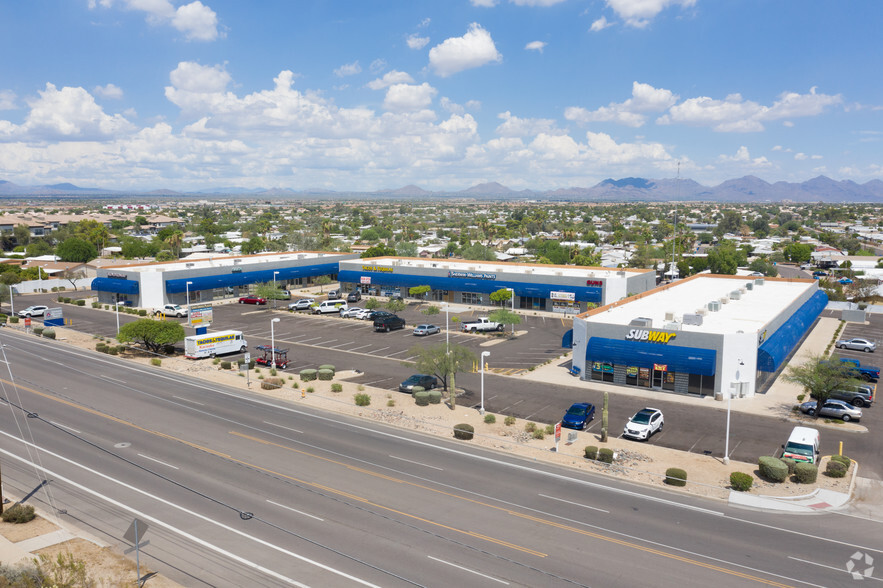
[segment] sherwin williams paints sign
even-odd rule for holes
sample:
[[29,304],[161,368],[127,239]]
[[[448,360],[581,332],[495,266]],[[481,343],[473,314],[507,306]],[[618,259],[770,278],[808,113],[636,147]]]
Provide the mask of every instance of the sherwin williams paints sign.
[[496,280],[496,274],[477,272],[471,272],[449,271],[447,276],[450,278],[483,279],[484,280]]
[[664,344],[667,344],[672,339],[676,337],[676,333],[670,333],[659,331],[640,329],[630,329],[625,338],[626,340],[635,341],[640,341]]

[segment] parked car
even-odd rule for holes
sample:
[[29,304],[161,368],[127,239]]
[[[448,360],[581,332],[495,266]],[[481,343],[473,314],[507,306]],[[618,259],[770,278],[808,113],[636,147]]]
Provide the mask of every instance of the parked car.
[[827,277],[828,273],[824,271],[818,270],[817,270],[812,273],[813,277],[817,279],[823,277]]
[[849,285],[854,283],[855,282],[851,279],[846,277],[843,277],[836,281],[842,285]]
[[256,296],[243,296],[238,299],[238,304],[243,304],[266,305],[267,303],[267,299]]
[[359,315],[364,309],[357,307],[349,307],[340,311],[340,316],[343,318],[358,318]]
[[389,316],[393,316],[393,313],[383,310],[376,309],[370,311],[363,317],[367,320],[374,320],[380,318]]
[[188,309],[176,304],[166,304],[162,307],[154,310],[154,316],[161,316],[183,318],[188,316]]
[[585,430],[589,422],[594,419],[595,409],[593,404],[585,402],[583,403],[574,403],[567,411],[561,421],[561,426],[568,428],[580,430]]
[[317,306],[313,308],[313,314],[322,314],[341,313],[348,309],[348,304],[343,299],[335,299],[331,300],[327,300],[322,302]]
[[305,299],[300,299],[288,305],[289,310],[293,310],[297,311],[302,310],[308,310],[315,304],[315,300],[311,298]]
[[412,393],[414,387],[419,386],[424,388],[424,390],[431,390],[438,386],[438,381],[435,376],[422,374],[416,374],[411,376],[399,385],[399,391],[402,392]]
[[[857,421],[862,418],[862,410],[847,403],[841,400],[833,399],[827,399],[818,412],[819,416],[833,418],[839,418],[846,422],[853,420]],[[800,411],[811,416],[816,414],[817,408],[817,401],[813,400],[805,402],[800,405]]]
[[431,324],[421,324],[414,328],[413,335],[418,336],[425,336],[438,333],[440,332],[440,328],[438,326]]
[[26,317],[28,318],[34,316],[43,316],[48,308],[47,306],[43,305],[34,305],[26,308],[22,310],[17,313],[19,317]]
[[374,310],[363,308],[359,308],[357,313],[355,314],[355,318],[361,320],[365,320],[369,318],[374,312]]
[[349,303],[358,302],[361,300],[362,296],[361,297],[361,292],[357,291],[351,291],[347,296],[347,302]]
[[651,408],[644,408],[636,413],[628,422],[625,426],[622,436],[642,440],[647,440],[655,433],[662,430],[664,423],[663,413],[659,409]]
[[334,300],[339,299],[341,298],[339,290],[330,290],[328,294],[328,300]]
[[391,315],[378,318],[375,319],[373,324],[374,330],[380,332],[380,331],[389,332],[392,330],[405,328],[406,320],[396,315]]
[[872,352],[876,350],[876,343],[867,339],[861,338],[851,338],[853,339],[841,340],[836,341],[836,347],[840,349],[847,349],[868,352]]
[[765,274],[761,272],[756,271],[751,273],[747,275],[749,275],[749,277],[763,277],[766,275]]
[[[841,389],[835,390],[830,393],[829,398],[843,401],[858,407],[870,407],[874,400],[874,390],[875,386],[871,384],[874,388],[866,386],[858,386],[848,389]],[[811,392],[810,397],[815,397]]]

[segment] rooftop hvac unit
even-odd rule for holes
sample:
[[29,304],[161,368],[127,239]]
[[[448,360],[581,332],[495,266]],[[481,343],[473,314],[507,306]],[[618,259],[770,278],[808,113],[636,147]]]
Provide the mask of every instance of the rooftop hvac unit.
[[754,286],[754,283],[752,282],[748,282],[747,284],[746,282],[745,288],[748,290],[753,290]]
[[745,294],[747,290],[747,288],[743,286],[744,287],[740,287],[739,290],[740,293]]
[[625,271],[619,271],[615,274],[619,277],[625,277],[626,273]]
[[631,320],[628,326],[632,326],[648,328],[652,328],[652,318],[642,317],[638,317]]
[[715,300],[714,301],[710,301],[707,306],[709,311],[713,312],[717,312],[721,310],[721,305],[719,301]]
[[681,322],[668,322],[666,323],[665,323],[663,328],[666,330],[676,330],[674,331],[680,330],[681,326]]
[[557,276],[561,276],[563,275],[562,272],[558,271],[556,271],[555,274]]
[[719,300],[721,304],[726,304],[729,302],[729,298],[726,296],[722,297]]
[[741,292],[737,290],[734,290],[736,291],[732,291],[729,295],[729,298],[733,300],[740,300],[741,298]]
[[468,271],[474,272],[476,271],[476,267],[472,266],[468,268]]
[[234,259],[233,262],[234,265],[240,264],[241,263],[241,259]]
[[698,312],[695,314],[691,314],[685,313],[683,316],[683,325],[692,325],[701,326],[703,323],[703,314]]
[[675,313],[672,311],[667,311],[669,312],[665,312],[665,320],[668,321],[675,321],[674,317]]
[[763,278],[759,278],[754,281],[755,285],[759,286],[763,286],[764,284],[764,280]]
[[696,314],[703,316],[707,315],[708,311],[708,309],[706,308],[699,308],[701,309],[697,309]]

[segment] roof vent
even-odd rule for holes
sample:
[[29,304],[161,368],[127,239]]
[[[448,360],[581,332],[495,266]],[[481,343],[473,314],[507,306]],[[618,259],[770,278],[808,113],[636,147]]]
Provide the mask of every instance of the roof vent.
[[681,322],[669,322],[665,324],[663,328],[667,330],[676,330],[674,331],[680,330],[681,326]]
[[721,304],[718,300],[714,300],[709,302],[707,306],[708,306],[709,311],[714,312],[718,312],[721,308]]
[[[707,315],[708,311],[708,309],[706,308],[701,308],[696,310],[696,314],[703,316]],[[685,317],[685,321],[686,323],[686,319]]]
[[740,300],[741,298],[741,292],[737,290],[734,290],[736,291],[732,291],[729,295],[729,298],[733,300]]
[[693,314],[684,313],[683,317],[683,325],[690,325],[701,326],[703,323],[703,313],[699,312]]
[[745,288],[748,290],[753,290],[754,286],[754,284],[753,282],[749,282],[745,284]]
[[674,320],[675,313],[672,311],[668,311],[664,314],[666,322],[667,321],[674,321],[675,319]]
[[615,274],[619,277],[624,277],[626,276],[626,272],[624,271],[619,271]]
[[764,280],[763,278],[759,278],[755,280],[755,285],[762,286],[764,285]]
[[722,297],[719,300],[721,304],[726,304],[729,302],[729,298],[726,296]]
[[643,327],[648,328],[652,328],[652,318],[642,317],[638,317],[631,320],[629,326]]

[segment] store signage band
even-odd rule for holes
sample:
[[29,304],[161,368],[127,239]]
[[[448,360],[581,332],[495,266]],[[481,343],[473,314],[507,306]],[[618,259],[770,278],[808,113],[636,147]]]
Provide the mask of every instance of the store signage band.
[[376,266],[372,266],[362,265],[362,271],[376,272],[389,273],[393,273],[393,267]]
[[107,278],[127,280],[128,276],[125,274],[108,272],[107,274]]
[[450,278],[460,278],[475,279],[492,280],[496,280],[496,274],[477,272],[471,272],[449,271],[447,276]]
[[666,344],[672,339],[676,337],[676,333],[668,333],[660,331],[656,331],[641,329],[630,329],[625,338],[626,340],[637,341],[643,341],[655,343]]
[[553,300],[571,301],[575,301],[575,293],[571,292],[555,291],[550,291],[550,299]]
[[591,286],[598,287],[603,286],[603,281],[599,280],[587,280],[586,283],[587,286]]

